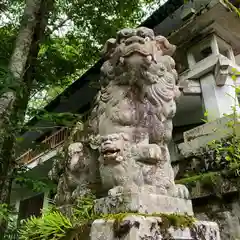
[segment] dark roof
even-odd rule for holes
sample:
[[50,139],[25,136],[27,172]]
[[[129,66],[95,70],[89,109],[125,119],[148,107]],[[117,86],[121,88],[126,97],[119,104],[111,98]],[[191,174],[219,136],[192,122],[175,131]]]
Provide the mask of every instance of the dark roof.
[[[55,108],[57,108],[60,103],[61,103],[62,99],[66,99],[72,94],[85,85],[89,80],[88,76],[91,75],[99,74],[100,72],[101,65],[103,64],[103,59],[100,59],[97,63],[82,75],[79,79],[74,82],[53,100],[47,105],[45,106],[44,110],[48,111],[49,112],[53,112]],[[149,28],[153,28],[158,24],[161,22],[170,15],[174,13],[179,7],[183,5],[184,1],[185,0],[168,0],[167,2],[158,9],[148,18],[139,26],[144,26]],[[35,124],[39,121],[36,117],[34,117],[26,124],[31,126]]]

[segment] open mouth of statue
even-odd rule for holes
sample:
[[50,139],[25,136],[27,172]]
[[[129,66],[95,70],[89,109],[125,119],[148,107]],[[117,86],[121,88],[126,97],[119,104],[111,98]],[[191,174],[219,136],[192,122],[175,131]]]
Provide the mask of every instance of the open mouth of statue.
[[105,147],[107,148],[103,148],[102,151],[101,151],[104,157],[105,158],[109,159],[113,159],[117,157],[120,151],[121,150],[117,148],[113,148]]

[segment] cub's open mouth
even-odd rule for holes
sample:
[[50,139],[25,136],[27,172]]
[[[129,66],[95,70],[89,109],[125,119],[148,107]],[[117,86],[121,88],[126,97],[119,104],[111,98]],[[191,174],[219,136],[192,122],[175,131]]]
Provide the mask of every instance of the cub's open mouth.
[[120,151],[121,150],[117,148],[113,148],[105,147],[107,148],[103,148],[102,151],[101,151],[104,157],[104,158],[109,159],[115,159],[118,155]]

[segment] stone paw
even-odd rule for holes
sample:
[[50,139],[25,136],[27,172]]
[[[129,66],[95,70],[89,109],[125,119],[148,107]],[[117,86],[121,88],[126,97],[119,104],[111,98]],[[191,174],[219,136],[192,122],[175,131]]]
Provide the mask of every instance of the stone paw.
[[75,201],[79,198],[90,195],[91,193],[90,189],[87,189],[87,188],[83,186],[79,186],[73,191],[72,196],[72,201]]
[[115,197],[121,195],[123,192],[123,187],[119,186],[115,187],[109,190],[108,192],[108,196]]
[[164,195],[168,195],[168,192],[166,188],[164,187],[158,187],[157,190],[157,194]]
[[185,199],[189,199],[190,195],[189,197],[189,192],[186,186],[185,185],[177,184],[175,186],[175,191],[176,197],[182,198]]
[[154,144],[150,144],[149,147],[149,156],[150,160],[152,160],[154,164],[155,162],[156,161],[161,161],[163,156],[162,157],[162,152],[160,147],[159,146]]

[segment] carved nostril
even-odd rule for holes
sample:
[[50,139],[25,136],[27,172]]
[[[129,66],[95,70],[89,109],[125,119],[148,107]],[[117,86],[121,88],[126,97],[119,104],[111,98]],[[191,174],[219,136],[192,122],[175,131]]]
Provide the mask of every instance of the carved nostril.
[[144,44],[145,42],[143,38],[138,36],[133,36],[129,38],[125,41],[126,46],[127,45],[131,45],[129,44],[137,43]]
[[131,45],[132,43],[132,41],[130,40],[128,41],[126,41],[125,44],[127,45]]

